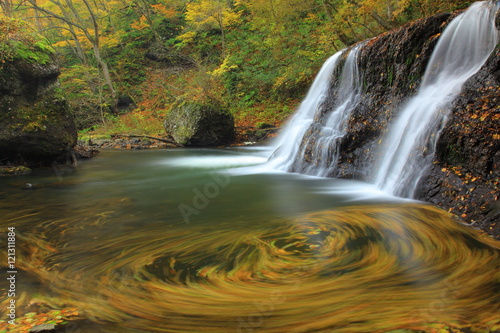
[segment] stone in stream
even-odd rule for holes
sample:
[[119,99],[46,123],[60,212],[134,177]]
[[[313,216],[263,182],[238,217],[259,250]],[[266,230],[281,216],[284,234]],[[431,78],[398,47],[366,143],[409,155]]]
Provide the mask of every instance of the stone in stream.
[[167,132],[180,145],[198,147],[230,145],[233,141],[235,136],[234,119],[232,115],[218,102],[208,98],[202,101],[190,100],[183,98],[179,98],[168,113],[166,117],[164,125]]

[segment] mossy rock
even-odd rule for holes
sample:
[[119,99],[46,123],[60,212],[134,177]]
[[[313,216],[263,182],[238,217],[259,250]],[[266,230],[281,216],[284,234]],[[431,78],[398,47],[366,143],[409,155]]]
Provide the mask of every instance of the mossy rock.
[[12,61],[19,60],[26,63],[35,63],[44,65],[52,62],[55,52],[47,39],[33,31],[29,24],[21,20],[5,17],[0,17],[0,65]]
[[0,37],[3,41],[4,48],[11,46],[3,56],[3,61],[0,66],[0,155],[4,160],[17,164],[40,165],[48,165],[56,160],[60,155],[65,154],[76,144],[77,134],[74,116],[67,103],[59,91],[57,79],[60,73],[59,67],[56,60],[49,47],[44,47],[40,37],[28,32],[23,23],[16,20],[1,19],[0,24],[0,29],[8,26],[14,31],[12,35]]
[[47,165],[53,162],[55,159],[64,154],[76,144],[77,138],[77,132],[74,117],[69,109],[68,104],[64,99],[57,98],[49,94],[42,99],[34,103],[20,106],[19,105],[8,112],[3,111],[0,120],[0,154],[5,157],[10,161],[20,163],[26,163],[30,165]]
[[208,99],[203,101],[189,100],[186,98],[179,98],[168,113],[165,120],[165,128],[168,134],[172,136],[175,141],[181,145],[186,146],[202,147],[227,145],[232,143],[235,137],[234,118],[218,101]]

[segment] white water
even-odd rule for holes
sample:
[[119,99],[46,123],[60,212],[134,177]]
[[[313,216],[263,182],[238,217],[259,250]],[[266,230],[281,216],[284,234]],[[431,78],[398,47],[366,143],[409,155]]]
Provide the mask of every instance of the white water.
[[476,2],[468,10],[453,20],[442,34],[434,50],[423,79],[423,83],[416,96],[409,101],[389,130],[383,155],[375,182],[378,187],[391,194],[399,196],[412,197],[419,180],[432,162],[435,146],[440,132],[446,122],[451,102],[456,98],[466,80],[478,71],[485,62],[494,49],[498,41],[498,32],[495,26],[494,19],[498,6],[490,2]]
[[299,107],[296,113],[283,130],[278,139],[275,146],[277,148],[273,154],[268,164],[268,168],[286,171],[288,171],[291,167],[299,150],[300,143],[306,131],[312,122],[315,114],[320,104],[325,98],[329,85],[332,73],[338,63],[338,61],[344,50],[338,52],[326,60],[316,77],[304,100]]
[[[411,198],[420,179],[432,162],[436,143],[440,133],[446,122],[451,102],[456,98],[466,80],[480,69],[494,49],[498,41],[498,34],[494,22],[499,3],[490,1],[476,2],[466,11],[451,22],[440,37],[429,63],[418,93],[407,103],[391,126],[382,146],[381,158],[377,166],[371,165],[367,173],[373,175],[375,186],[387,194]],[[362,93],[360,84],[362,75],[357,69],[357,55],[362,43],[351,50],[342,69],[342,77],[336,87],[331,88],[330,80],[345,49],[339,52],[327,60],[318,74],[305,99],[278,139],[274,153],[266,164],[252,171],[262,172],[277,171],[297,172],[315,176],[330,176],[334,174],[338,161],[340,139],[344,136],[348,120],[352,111],[359,102]],[[322,104],[329,93],[328,89],[333,89],[336,96],[335,107],[322,117]]]
[[310,146],[311,151],[309,155],[313,163],[309,164],[302,168],[297,169],[302,173],[318,176],[329,176],[336,170],[338,158],[340,153],[340,141],[345,134],[349,118],[352,112],[359,102],[361,97],[361,76],[358,70],[357,61],[358,52],[363,44],[359,44],[351,50],[344,65],[339,87],[337,89],[337,100],[335,108],[330,113],[324,122],[322,121],[321,127],[316,129],[319,133],[316,136],[315,141],[311,145],[308,141],[302,149],[299,158],[300,161],[304,161],[305,157],[306,149]]
[[[353,48],[348,55],[342,70],[342,75],[336,90],[337,100],[334,109],[328,111],[328,115],[323,119],[317,114],[327,94],[330,84],[332,74],[335,69],[344,50],[337,53],[326,61],[297,112],[280,136],[277,146],[278,148],[271,158],[268,166],[280,170],[297,172],[317,176],[327,176],[336,168],[339,152],[339,141],[344,135],[348,120],[351,112],[359,102],[361,94],[360,76],[357,64],[357,56],[362,44]],[[312,163],[304,163],[306,151]],[[314,137],[307,132],[312,129]],[[305,134],[310,136],[304,138]]]

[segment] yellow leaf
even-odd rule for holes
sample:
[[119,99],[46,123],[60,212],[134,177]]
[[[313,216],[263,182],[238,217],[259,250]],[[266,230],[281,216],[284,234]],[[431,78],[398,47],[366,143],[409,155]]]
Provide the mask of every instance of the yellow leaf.
[[144,30],[144,29],[149,27],[146,17],[144,15],[140,17],[139,20],[137,20],[131,24],[131,26],[133,29],[140,30]]

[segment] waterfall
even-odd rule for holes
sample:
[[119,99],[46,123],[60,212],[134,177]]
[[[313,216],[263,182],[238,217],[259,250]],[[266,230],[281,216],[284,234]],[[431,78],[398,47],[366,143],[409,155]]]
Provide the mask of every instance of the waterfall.
[[498,32],[495,26],[495,14],[499,6],[491,2],[477,2],[470,6],[468,10],[457,17],[448,25],[440,37],[426,70],[422,84],[416,96],[412,98],[400,112],[398,117],[389,129],[380,165],[375,182],[378,187],[391,194],[406,197],[412,197],[420,178],[426,171],[432,162],[436,144],[439,134],[446,122],[451,102],[456,98],[466,80],[480,69],[494,49],[498,41]]
[[[339,143],[344,134],[351,112],[359,102],[361,94],[360,76],[357,65],[357,55],[362,43],[351,49],[345,60],[340,78],[332,89],[330,79],[338,66],[345,50],[340,51],[326,61],[297,112],[280,137],[281,139],[278,143],[278,148],[273,155],[269,163],[272,167],[282,170],[320,176],[329,176],[335,170],[339,152]],[[332,106],[328,106],[324,103],[328,93],[335,96],[335,101]],[[327,91],[334,90],[333,94]]]
[[306,96],[300,105],[296,113],[287,124],[275,145],[276,148],[268,163],[270,167],[284,171],[289,171],[298,153],[300,143],[306,131],[313,121],[314,116],[320,104],[324,99],[327,92],[332,74],[338,63],[343,51],[339,51],[328,59],[325,62],[317,75]]
[[[451,21],[440,36],[427,67],[418,92],[397,112],[393,123],[388,127],[387,134],[381,141],[380,159],[367,167],[366,174],[372,177],[376,186],[389,194],[404,197],[413,197],[417,185],[432,163],[436,144],[440,133],[446,123],[451,103],[459,94],[464,83],[481,68],[495,48],[498,41],[498,32],[495,26],[495,15],[499,5],[499,1],[484,1],[475,3]],[[341,142],[344,138],[351,113],[359,104],[363,96],[361,81],[364,74],[358,71],[358,53],[366,43],[360,43],[349,50],[342,50],[326,61],[297,112],[280,135],[275,151],[268,161],[267,166],[282,171],[301,173],[318,176],[337,176]]]

